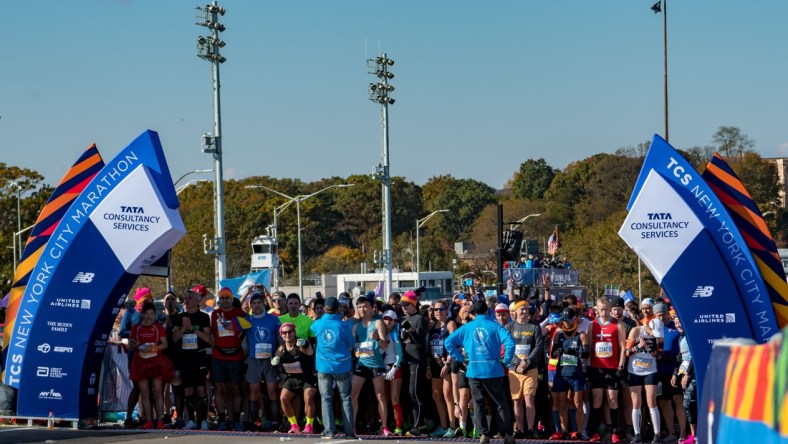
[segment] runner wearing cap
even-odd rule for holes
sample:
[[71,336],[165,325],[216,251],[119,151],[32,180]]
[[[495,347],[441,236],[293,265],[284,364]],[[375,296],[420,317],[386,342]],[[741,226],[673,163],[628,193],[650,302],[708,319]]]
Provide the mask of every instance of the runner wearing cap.
[[[576,431],[570,433],[569,406],[575,407],[575,422],[578,427],[582,427],[585,416],[583,408],[583,392],[587,389],[582,360],[589,357],[588,339],[585,331],[581,331],[578,326],[576,309],[572,307],[568,307],[563,310],[559,329],[554,336],[552,344],[552,357],[558,360],[557,370],[552,388],[554,399],[557,403],[561,421],[562,432],[557,432],[549,438],[553,440],[558,439],[588,440],[589,437]],[[568,395],[571,389],[572,395],[570,400]]]
[[641,432],[641,393],[644,386],[655,435],[653,443],[663,443],[660,435],[661,419],[657,403],[657,387],[658,383],[657,360],[662,351],[663,343],[663,323],[656,318],[632,329],[626,343],[626,351],[628,358],[628,369],[629,375],[628,382],[632,403],[632,419],[635,435],[631,443],[642,443]]
[[405,358],[409,374],[409,394],[411,398],[413,421],[411,430],[406,433],[410,436],[421,436],[418,426],[422,417],[423,404],[421,398],[421,389],[420,385],[425,378],[430,379],[429,369],[427,365],[428,353],[426,349],[428,329],[427,322],[418,310],[418,295],[412,290],[408,290],[402,296],[399,304],[403,311],[404,315],[400,324],[404,346]]
[[317,394],[318,382],[315,364],[315,356],[314,349],[309,341],[303,338],[296,338],[296,325],[287,321],[281,325],[279,329],[280,335],[283,339],[283,344],[278,347],[276,357],[271,361],[277,364],[286,377],[281,393],[281,400],[283,411],[291,424],[289,433],[301,433],[297,420],[298,415],[293,405],[293,401],[299,392],[303,392],[304,408],[306,419],[306,424],[303,430],[304,434],[312,434],[316,411],[315,398]]
[[[150,288],[139,288],[135,291],[134,298],[135,304],[126,309],[122,317],[119,329],[119,336],[124,339],[128,340],[131,330],[135,326],[140,324],[142,320],[141,310],[145,302],[153,302],[153,296]],[[132,389],[129,393],[127,404],[126,418],[124,422],[125,427],[134,427],[133,415],[133,411],[138,402],[140,393],[139,385],[132,379]],[[134,352],[127,348],[127,355],[128,369],[130,373]],[[149,418],[140,418],[143,419],[151,419]]]
[[218,414],[219,423],[218,430],[227,430],[231,427],[237,431],[243,431],[243,426],[239,423],[234,423],[236,411],[235,397],[240,398],[240,385],[242,376],[243,347],[243,331],[238,323],[232,321],[236,318],[241,318],[246,316],[241,308],[234,306],[234,294],[229,288],[225,287],[219,291],[218,307],[211,314],[211,326],[213,349],[211,373],[215,388],[215,403]]
[[389,383],[390,394],[395,424],[395,429],[393,434],[387,427],[387,423],[382,425],[382,432],[385,437],[394,434],[399,435],[403,435],[403,412],[400,402],[400,398],[402,382],[402,372],[401,367],[404,356],[400,336],[399,325],[397,322],[398,314],[394,311],[389,309],[383,312],[382,320],[386,333],[387,346],[384,355],[384,364],[386,365],[387,371],[385,378]]
[[497,303],[495,306],[495,317],[498,323],[505,327],[506,325],[510,323],[511,319],[509,307],[503,303]]
[[280,417],[280,410],[278,384],[279,370],[272,364],[271,359],[278,345],[280,318],[265,312],[264,296],[258,290],[254,290],[249,299],[252,314],[244,318],[236,318],[238,324],[245,334],[248,354],[246,361],[247,367],[245,375],[246,381],[249,385],[249,422],[254,425],[258,418],[258,413],[260,409],[261,383],[265,382],[271,412],[272,430],[278,430],[278,424]]
[[538,384],[538,366],[544,354],[544,342],[540,326],[529,322],[529,304],[523,300],[517,300],[510,305],[515,314],[515,319],[505,327],[515,340],[515,353],[509,368],[508,376],[510,391],[513,399],[514,413],[517,429],[515,433],[515,438],[524,439],[534,439],[536,424],[535,420],[536,414],[535,396]]
[[[628,377],[625,371],[620,379],[619,404],[623,407],[619,411],[624,420],[627,428],[626,436],[630,437],[633,435],[632,418],[631,412],[632,410],[632,401],[628,387]],[[625,338],[628,338],[631,330],[637,326],[638,322],[634,319],[625,315],[627,302],[620,296],[615,296],[611,298],[611,315],[620,323],[624,325],[625,329]],[[619,437],[623,437],[622,433]]]

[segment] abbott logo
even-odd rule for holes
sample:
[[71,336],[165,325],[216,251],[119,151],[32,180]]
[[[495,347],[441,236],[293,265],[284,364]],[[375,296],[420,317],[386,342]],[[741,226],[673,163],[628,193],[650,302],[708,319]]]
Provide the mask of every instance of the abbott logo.
[[37,367],[36,375],[39,377],[49,377],[49,367],[44,367],[38,366],[40,367]]
[[693,298],[700,297],[702,298],[711,297],[713,293],[714,287],[712,286],[698,286],[695,290],[692,296]]
[[80,283],[84,284],[91,283],[95,275],[95,273],[85,272],[78,272],[77,274],[72,281],[74,283]]

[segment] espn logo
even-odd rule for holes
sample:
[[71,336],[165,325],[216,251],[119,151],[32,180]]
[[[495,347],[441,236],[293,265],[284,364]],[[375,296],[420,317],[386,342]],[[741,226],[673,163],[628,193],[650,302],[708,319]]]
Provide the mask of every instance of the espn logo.
[[77,274],[72,281],[74,283],[81,283],[86,284],[92,282],[93,279],[95,275],[94,273],[86,272],[78,272]]
[[698,286],[695,290],[692,296],[694,298],[700,297],[702,298],[711,297],[713,293],[714,287],[712,286]]

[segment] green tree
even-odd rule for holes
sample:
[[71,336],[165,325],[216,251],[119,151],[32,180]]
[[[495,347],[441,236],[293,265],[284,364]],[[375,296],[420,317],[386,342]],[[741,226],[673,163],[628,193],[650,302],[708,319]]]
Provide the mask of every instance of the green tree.
[[546,163],[542,157],[537,160],[529,159],[522,163],[519,169],[514,175],[512,183],[513,187],[513,196],[516,198],[536,200],[542,199],[546,191],[550,186],[555,175],[554,169]]
[[444,238],[452,241],[465,239],[471,233],[473,225],[480,211],[487,206],[496,202],[495,189],[479,181],[472,179],[453,179],[444,187],[442,192],[436,196],[432,203],[433,207],[426,207],[424,211],[433,211],[441,209],[450,210],[443,214],[437,222]]
[[716,145],[718,150],[723,157],[735,157],[741,159],[745,153],[753,151],[755,143],[753,139],[742,133],[738,127],[728,126],[720,126],[712,138],[712,142]]

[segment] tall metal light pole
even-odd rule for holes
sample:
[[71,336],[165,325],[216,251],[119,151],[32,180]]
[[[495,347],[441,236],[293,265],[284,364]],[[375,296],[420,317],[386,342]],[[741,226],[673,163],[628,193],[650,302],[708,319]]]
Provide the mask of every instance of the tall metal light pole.
[[[516,229],[529,218],[541,216],[541,213],[533,213],[535,214],[530,214],[517,221],[516,223],[510,226],[510,230],[514,230]],[[525,236],[525,231],[523,231],[523,233],[524,237],[523,242],[525,245],[525,253],[528,254],[528,251],[527,236]]]
[[199,169],[197,170],[189,171],[178,178],[177,180],[173,182],[173,186],[176,187],[182,180],[188,176],[193,174],[206,173],[212,172],[215,170],[211,169]]
[[667,0],[661,0],[654,4],[651,8],[654,13],[658,13],[662,12],[663,16],[663,51],[664,61],[663,59],[664,67],[664,122],[665,132],[664,137],[666,141],[669,141],[668,105],[668,56],[667,33]]
[[381,256],[386,269],[385,294],[389,295],[392,291],[391,223],[391,184],[389,158],[389,139],[388,106],[394,104],[395,100],[388,95],[396,88],[387,82],[395,76],[388,70],[394,64],[394,60],[388,58],[385,53],[375,58],[367,60],[369,73],[378,77],[378,83],[370,83],[369,88],[370,100],[381,105],[382,147],[381,163],[373,170],[373,178],[382,182],[382,206],[383,250]]
[[[434,211],[428,215],[421,219],[417,219],[416,224],[416,266],[417,280],[419,279],[418,275],[420,272],[420,254],[419,233],[420,229],[430,218],[439,213],[447,212],[450,210],[444,209]],[[417,287],[419,286],[417,282]]]
[[[260,188],[272,192],[289,200],[289,202],[281,207],[285,207],[292,202],[296,202],[297,214],[297,235],[299,290],[299,295],[303,298],[302,261],[301,234],[301,227],[300,214],[301,202],[316,195],[333,188],[345,188],[353,186],[355,184],[333,184],[308,195],[300,195],[293,197],[268,187],[261,185],[251,185],[244,187],[248,189],[253,189]],[[277,213],[275,208],[275,219]],[[276,226],[274,229],[276,234]],[[276,225],[276,219],[274,223]]]
[[210,36],[206,37],[201,36],[197,38],[198,57],[210,62],[212,66],[213,111],[214,117],[213,133],[207,133],[202,136],[202,151],[213,155],[215,176],[215,237],[211,241],[205,237],[204,247],[205,253],[215,255],[215,290],[218,294],[219,286],[219,281],[226,278],[226,257],[224,221],[222,148],[220,98],[220,86],[219,65],[227,60],[220,53],[220,48],[225,47],[225,42],[219,39],[219,33],[225,30],[225,26],[219,22],[219,16],[225,15],[225,9],[214,0],[211,4],[206,5],[202,8],[197,8],[197,18],[203,21],[196,24],[210,29]]

